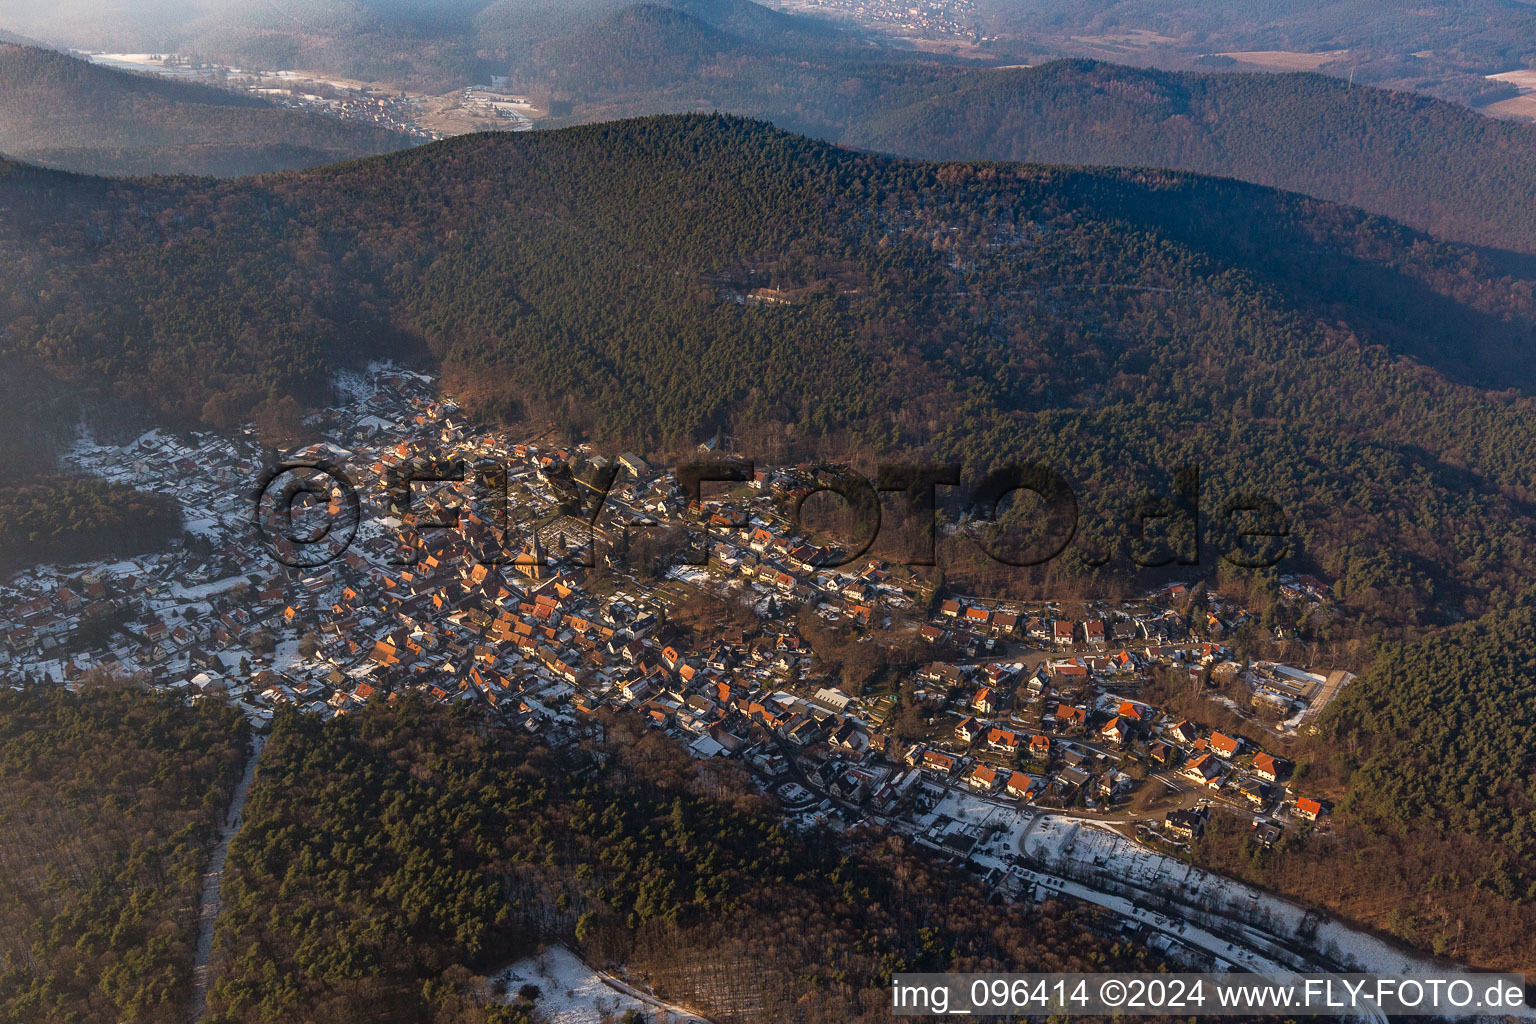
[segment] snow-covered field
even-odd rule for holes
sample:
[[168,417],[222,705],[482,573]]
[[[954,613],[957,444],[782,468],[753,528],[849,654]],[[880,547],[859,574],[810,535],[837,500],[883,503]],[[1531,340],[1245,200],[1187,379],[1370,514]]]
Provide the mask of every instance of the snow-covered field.
[[541,991],[534,1005],[542,1018],[550,1024],[600,1024],[607,1019],[616,1020],[631,1009],[639,1011],[652,1024],[709,1024],[707,1019],[658,1000],[623,982],[590,968],[564,946],[546,947],[542,953],[516,962],[496,976],[505,984],[509,999],[515,999],[521,986],[532,984]]

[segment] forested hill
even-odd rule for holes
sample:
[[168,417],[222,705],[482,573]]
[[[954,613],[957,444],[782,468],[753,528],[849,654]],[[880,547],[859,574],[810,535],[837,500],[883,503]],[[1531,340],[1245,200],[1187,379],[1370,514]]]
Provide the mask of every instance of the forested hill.
[[102,67],[55,51],[0,42],[0,153],[36,163],[90,173],[133,175],[185,173],[229,176],[307,167],[396,150],[414,144],[409,137],[382,128],[277,106],[264,100],[206,86],[142,76]]
[[[654,118],[553,132],[465,137],[353,164],[240,181],[111,182],[17,167],[0,177],[0,246],[13,269],[0,286],[5,355],[29,357],[73,385],[148,404],[163,417],[226,426],[253,415],[280,425],[291,402],[319,400],[334,365],[387,353],[438,362],[449,387],[489,414],[659,452],[687,447],[724,426],[762,460],[834,453],[918,452],[965,461],[969,472],[1028,456],[1065,468],[1088,511],[1077,545],[1051,571],[1078,571],[1099,552],[1120,552],[1125,495],[1145,484],[1165,489],[1171,466],[1200,463],[1212,502],[1245,490],[1273,496],[1293,517],[1295,562],[1327,574],[1363,623],[1481,611],[1536,570],[1536,481],[1532,274],[1352,210],[1236,182],[1162,172],[900,162],[836,149],[747,121],[692,116]],[[754,302],[764,286],[783,302]]]
[[529,88],[551,87],[574,100],[573,123],[666,111],[726,110],[771,120],[782,127],[854,147],[908,157],[947,160],[1024,160],[1052,163],[1163,167],[1234,177],[1360,207],[1449,239],[1536,254],[1536,126],[1490,118],[1460,106],[1419,95],[1357,85],[1319,74],[1277,74],[1172,72],[1077,60],[1007,70],[858,55],[857,51],[784,52],[706,25],[667,7],[646,4],[612,16],[531,57],[522,74]]
[[947,72],[889,97],[886,106],[846,124],[841,143],[929,159],[977,159],[1167,167],[1235,177],[1363,207],[1447,238],[1536,252],[1536,127],[1490,119],[1459,106],[1413,94],[1361,87],[1318,74],[1206,74],[1169,72],[1081,61],[1065,61],[1027,69]]

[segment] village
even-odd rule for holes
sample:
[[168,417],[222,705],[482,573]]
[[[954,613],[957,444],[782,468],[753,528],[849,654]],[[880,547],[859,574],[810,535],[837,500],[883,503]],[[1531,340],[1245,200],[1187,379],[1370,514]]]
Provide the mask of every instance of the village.
[[[68,456],[78,469],[172,496],[182,507],[186,535],[167,551],[93,565],[34,567],[0,584],[0,669],[17,680],[75,685],[101,674],[235,705],[261,730],[283,705],[328,719],[413,693],[435,702],[469,704],[555,746],[601,735],[605,713],[639,714],[697,757],[739,760],[797,827],[887,827],[986,877],[1013,898],[1046,894],[1039,838],[1068,823],[1173,864],[1215,813],[1240,818],[1256,844],[1272,846],[1289,833],[1328,827],[1328,809],[1293,779],[1294,766],[1260,744],[1163,710],[1145,696],[1153,676],[1208,690],[1212,678],[1235,680],[1250,697],[1255,734],[1280,739],[1311,721],[1351,677],[1263,662],[1237,664],[1217,638],[1249,613],[1212,596],[1202,626],[1174,610],[1189,594],[1179,583],[1135,601],[1091,602],[1071,616],[1058,604],[984,600],[940,590],[912,569],[871,557],[836,565],[827,541],[797,534],[790,510],[810,485],[802,469],[760,470],[719,497],[690,503],[675,477],[629,452],[611,459],[586,447],[514,441],[478,427],[422,374],[378,365],[338,381],[344,400],[306,425],[331,441],[290,453],[290,459],[343,465],[362,503],[352,542],[322,565],[287,564],[252,521],[253,489],[267,456],[252,430],[229,436],[151,432],[119,445],[82,437]],[[841,628],[857,645],[903,640],[923,658],[868,692],[849,693],[825,672],[807,635]],[[402,467],[454,459],[502,467],[509,501],[502,525],[456,481],[398,486]],[[708,561],[694,566],[678,556],[679,536],[708,534]],[[1328,587],[1308,577],[1284,583],[1299,602],[1326,603]],[[1184,942],[1191,962],[1238,964],[1238,953]],[[308,513],[334,516],[346,504],[334,496]],[[587,510],[602,489],[605,517],[594,525]]]

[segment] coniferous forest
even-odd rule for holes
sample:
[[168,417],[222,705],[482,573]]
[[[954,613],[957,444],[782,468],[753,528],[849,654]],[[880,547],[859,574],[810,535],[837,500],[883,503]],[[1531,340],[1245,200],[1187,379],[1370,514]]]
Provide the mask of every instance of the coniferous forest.
[[170,498],[108,483],[89,477],[52,474],[32,478],[21,484],[0,489],[0,568],[19,568],[50,561],[78,561],[110,553],[155,550],[180,531],[181,515]]
[[53,685],[0,689],[0,901],[0,1020],[22,1024],[44,1021],[111,1022],[183,1022],[189,998],[199,895],[207,857],[244,757],[245,724],[237,712],[213,701],[187,707],[179,698],[89,679],[78,694]]

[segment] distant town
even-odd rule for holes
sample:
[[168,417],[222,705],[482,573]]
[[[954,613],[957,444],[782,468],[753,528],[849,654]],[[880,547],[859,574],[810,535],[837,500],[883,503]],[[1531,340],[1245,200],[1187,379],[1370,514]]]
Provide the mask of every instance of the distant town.
[[534,128],[534,119],[545,114],[525,97],[508,92],[506,79],[495,75],[484,85],[469,86],[443,96],[432,96],[330,76],[290,70],[246,70],[177,54],[81,52],[78,56],[114,69],[200,83],[256,95],[282,106],[370,124],[429,141],[474,131],[525,131]]
[[773,6],[805,14],[852,22],[858,26],[902,37],[918,39],[936,39],[971,36],[975,33],[976,7],[974,0],[778,0]]

